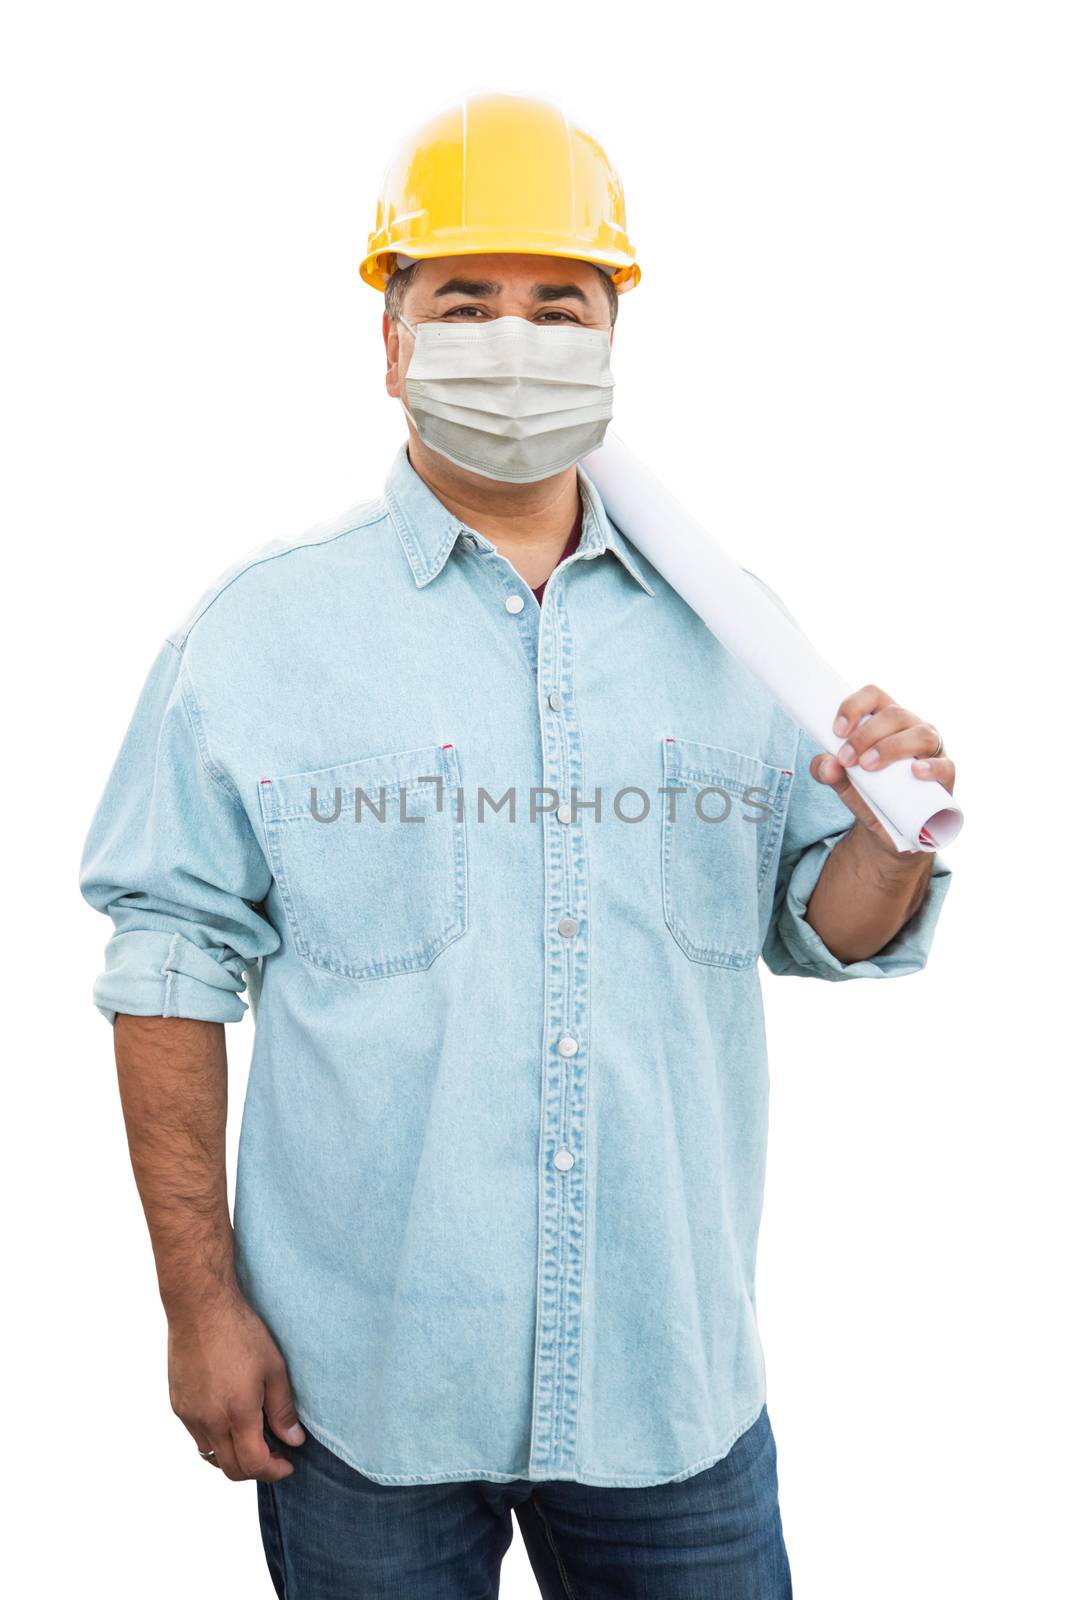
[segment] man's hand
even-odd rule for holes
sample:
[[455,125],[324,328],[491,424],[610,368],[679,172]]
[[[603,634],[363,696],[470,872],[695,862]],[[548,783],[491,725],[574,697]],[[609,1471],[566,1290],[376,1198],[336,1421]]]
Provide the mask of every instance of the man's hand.
[[225,1292],[188,1311],[169,1314],[168,1366],[171,1404],[201,1450],[216,1452],[209,1460],[235,1482],[254,1479],[270,1484],[293,1473],[294,1465],[281,1454],[270,1450],[263,1432],[263,1418],[278,1437],[297,1447],[306,1437],[296,1414],[284,1360],[267,1327],[238,1292]]
[[814,887],[806,909],[806,919],[837,958],[847,964],[870,958],[884,948],[919,909],[928,891],[935,856],[928,851],[898,851],[874,813],[849,780],[848,770],[855,765],[874,772],[901,758],[911,757],[914,776],[937,780],[951,793],[956,772],[952,760],[943,753],[938,729],[899,705],[875,685],[866,685],[846,698],[838,709],[832,730],[846,741],[836,755],[817,755],[809,765],[812,777],[832,787],[856,819],[855,827],[835,846]]
[[874,685],[865,685],[846,698],[839,707],[832,730],[845,741],[835,757],[826,754],[815,757],[809,769],[814,779],[832,786],[862,827],[892,856],[900,856],[885,830],[846,773],[854,764],[868,772],[876,772],[898,759],[912,758],[911,770],[916,777],[935,780],[952,793],[955,779],[955,765],[946,753],[934,754],[942,743],[936,727],[895,703],[889,695]]
[[225,1164],[227,1061],[223,1024],[184,1018],[119,1014],[115,1020],[115,1044],[119,1084],[133,1168],[151,1234],[161,1296],[169,1325],[169,1381],[172,1406],[210,1461],[234,1480],[278,1481],[294,1472],[292,1463],[269,1448],[263,1433],[263,1417],[278,1437],[296,1447],[306,1440],[294,1408],[284,1360],[267,1327],[243,1296],[236,1273]]

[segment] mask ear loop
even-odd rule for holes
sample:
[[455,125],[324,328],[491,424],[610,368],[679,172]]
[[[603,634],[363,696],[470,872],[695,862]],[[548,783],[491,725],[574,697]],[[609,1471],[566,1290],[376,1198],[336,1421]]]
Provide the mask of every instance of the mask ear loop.
[[[421,431],[412,413],[401,395],[398,397],[400,405],[419,437],[421,437]],[[416,330],[400,311],[398,320],[404,324],[416,340]]]
[[[420,434],[417,424],[409,408],[400,394],[399,402],[406,415],[414,427],[415,431]],[[411,333],[416,340],[416,331],[413,326],[400,311],[398,319]]]

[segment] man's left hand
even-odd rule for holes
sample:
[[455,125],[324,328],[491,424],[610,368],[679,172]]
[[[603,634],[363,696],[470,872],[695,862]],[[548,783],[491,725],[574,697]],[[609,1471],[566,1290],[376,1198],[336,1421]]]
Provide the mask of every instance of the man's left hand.
[[815,757],[810,766],[811,776],[833,788],[861,826],[892,854],[898,854],[882,825],[848,778],[848,769],[857,766],[866,772],[875,772],[900,759],[911,758],[911,770],[917,778],[936,780],[951,793],[955,782],[955,764],[945,750],[937,728],[893,701],[892,697],[874,685],[866,685],[849,695],[839,706],[832,730],[845,741],[835,756],[824,754]]

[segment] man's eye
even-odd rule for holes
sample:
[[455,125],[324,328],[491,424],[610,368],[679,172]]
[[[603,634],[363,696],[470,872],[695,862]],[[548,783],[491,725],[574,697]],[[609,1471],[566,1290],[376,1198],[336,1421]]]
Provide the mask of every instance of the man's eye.
[[535,320],[539,321],[550,320],[558,320],[570,322],[576,322],[577,320],[572,314],[556,310],[540,313]]
[[477,317],[482,317],[486,314],[484,308],[476,305],[463,305],[452,308],[445,315],[445,319],[452,318],[459,320],[464,318],[473,319]]

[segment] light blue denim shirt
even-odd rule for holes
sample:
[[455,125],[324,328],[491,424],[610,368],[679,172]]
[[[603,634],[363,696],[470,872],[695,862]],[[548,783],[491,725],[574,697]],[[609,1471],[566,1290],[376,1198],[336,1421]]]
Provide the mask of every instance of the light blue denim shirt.
[[86,842],[82,891],[115,925],[94,997],[101,1011],[238,1021],[248,984],[257,1030],[240,1137],[234,1225],[240,1283],[283,1349],[303,1425],[352,1466],[384,1484],[529,1477],[631,1487],[686,1477],[722,1457],[759,1414],[767,1392],[753,1286],[766,1150],[768,1080],[758,957],[774,972],[836,980],[909,974],[923,967],[950,873],[937,855],[923,907],[874,959],[841,963],[804,920],[810,890],[852,816],[806,769],[817,749],[613,526],[583,471],[583,542],[549,579],[542,606],[491,541],[459,523],[415,473],[402,446],[382,494],[294,541],[265,547],[226,573],[160,650]]

